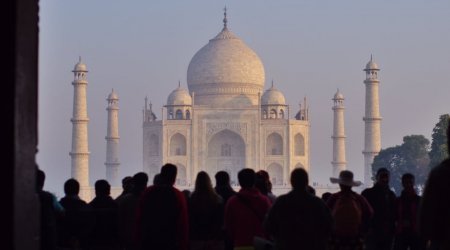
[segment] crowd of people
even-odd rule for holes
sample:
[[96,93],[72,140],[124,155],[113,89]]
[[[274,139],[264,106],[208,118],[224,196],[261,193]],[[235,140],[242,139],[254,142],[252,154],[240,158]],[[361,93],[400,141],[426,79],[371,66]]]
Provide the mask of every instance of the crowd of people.
[[406,172],[402,177],[403,189],[399,197],[389,187],[390,173],[385,167],[377,171],[374,186],[357,193],[351,189],[363,183],[354,180],[353,172],[347,170],[341,171],[338,178],[330,178],[331,182],[339,185],[340,191],[334,194],[326,193],[318,198],[309,183],[307,172],[301,168],[294,169],[290,174],[291,191],[278,197],[274,196],[268,172],[262,170],[257,172],[246,167],[237,174],[240,189],[237,193],[230,185],[230,177],[226,171],[220,171],[215,174],[215,188],[209,175],[203,171],[197,173],[194,191],[185,190],[181,191],[174,187],[178,168],[172,164],[165,164],[154,178],[151,186],[146,173],[140,172],[131,177],[125,177],[122,182],[123,192],[115,200],[110,196],[110,184],[105,180],[95,181],[95,198],[88,203],[79,198],[80,184],[74,179],[67,180],[64,185],[65,196],[58,201],[54,195],[44,190],[45,173],[38,169],[37,176],[38,193],[41,203],[41,250],[61,249],[124,250],[244,250],[263,249],[292,250],[296,249],[319,250],[426,250],[450,250],[450,199],[444,197],[450,192],[450,159],[431,170],[422,198],[415,191],[415,176]]

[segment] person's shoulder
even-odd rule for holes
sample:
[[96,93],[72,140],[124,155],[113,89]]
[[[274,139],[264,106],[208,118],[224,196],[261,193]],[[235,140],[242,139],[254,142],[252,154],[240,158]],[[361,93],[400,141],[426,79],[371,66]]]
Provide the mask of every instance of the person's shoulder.
[[276,199],[276,201],[282,202],[287,201],[293,198],[291,197],[294,196],[290,193],[286,193],[288,194],[283,194],[278,196]]
[[325,205],[324,201],[320,198],[316,196],[312,195],[310,195],[310,197],[311,201],[312,201],[317,204],[324,205]]
[[239,193],[236,193],[236,194],[230,197],[227,202],[227,206],[230,205],[234,205],[237,201],[239,198]]
[[361,195],[365,196],[363,195],[366,194],[373,192],[371,191],[373,191],[373,187],[369,187],[371,188],[365,188],[361,193]]
[[396,199],[397,197],[397,196],[394,191],[393,192],[390,188],[388,192],[391,197],[391,198]]
[[50,192],[43,190],[39,192],[39,196],[41,200],[41,201],[49,203],[54,203],[52,202],[57,201],[57,199],[55,195]]
[[367,202],[367,200],[365,196],[361,194],[355,193],[357,192],[352,192],[353,196],[354,197],[358,200],[363,202]]
[[450,173],[450,158],[443,161],[431,170],[430,173],[429,177],[443,177],[442,174],[449,173]]

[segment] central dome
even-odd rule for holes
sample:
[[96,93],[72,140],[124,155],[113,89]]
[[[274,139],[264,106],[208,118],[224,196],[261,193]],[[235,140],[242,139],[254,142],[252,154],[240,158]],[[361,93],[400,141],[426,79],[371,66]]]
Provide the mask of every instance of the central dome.
[[[234,96],[241,95],[245,95],[248,103],[253,105],[257,103],[257,95],[262,92],[265,80],[264,66],[257,54],[227,28],[225,23],[223,30],[196,53],[190,62],[187,73],[187,81],[190,93],[195,92],[195,104],[226,104],[228,101],[224,99],[226,95],[229,101]],[[203,96],[209,96],[207,101]],[[211,95],[216,97],[210,99]]]

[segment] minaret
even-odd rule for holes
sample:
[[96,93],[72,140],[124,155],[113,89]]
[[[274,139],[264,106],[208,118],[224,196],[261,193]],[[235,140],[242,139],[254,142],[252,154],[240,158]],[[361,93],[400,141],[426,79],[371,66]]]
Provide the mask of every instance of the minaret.
[[345,138],[346,138],[345,134],[344,117],[344,96],[340,93],[339,89],[338,89],[332,100],[335,102],[332,108],[334,114],[333,131],[333,137],[332,135],[333,143],[333,159],[332,163],[333,173],[332,172],[333,177],[338,177],[340,172],[341,171],[346,169],[346,163],[347,165],[346,159]]
[[74,79],[72,83],[74,87],[73,112],[73,116],[71,120],[73,126],[72,131],[72,148],[70,153],[71,159],[71,176],[79,182],[80,186],[80,197],[86,201],[90,201],[89,178],[89,155],[90,153],[88,147],[88,125],[89,119],[87,113],[86,91],[87,85],[87,78],[86,78],[88,70],[85,64],[81,62],[81,56],[78,63],[75,66],[73,71],[74,75]]
[[119,111],[118,102],[118,97],[114,90],[108,95],[107,102],[107,108],[106,108],[108,115],[107,127],[106,144],[106,160],[105,164],[106,168],[106,177],[111,186],[116,187],[120,187],[118,172],[119,166],[120,165],[118,151],[119,153],[119,142],[118,119],[118,109]]
[[370,60],[367,64],[364,70],[366,73],[366,79],[363,81],[366,86],[365,115],[363,119],[365,123],[365,145],[363,153],[364,157],[364,185],[367,187],[372,186],[372,165],[374,157],[380,152],[381,146],[381,140],[380,127],[381,119],[379,109],[379,90],[378,92],[379,84],[378,73],[380,70],[377,65],[373,60],[372,55]]

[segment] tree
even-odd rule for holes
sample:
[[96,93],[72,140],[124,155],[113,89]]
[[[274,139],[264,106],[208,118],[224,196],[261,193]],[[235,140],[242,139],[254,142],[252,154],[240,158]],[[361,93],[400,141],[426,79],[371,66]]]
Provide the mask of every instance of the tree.
[[407,172],[416,176],[416,184],[421,188],[425,183],[426,177],[428,173],[429,158],[428,153],[430,141],[422,135],[412,135],[403,137],[403,144],[381,150],[379,154],[375,157],[372,166],[373,176],[375,176],[378,169],[385,166],[391,173],[391,186],[398,195],[402,191],[401,179],[402,175]]
[[434,168],[436,166],[445,159],[449,157],[448,151],[446,131],[449,124],[450,118],[450,114],[444,114],[439,117],[439,122],[434,126],[432,134],[432,138],[431,149],[429,153],[430,163],[430,168]]

